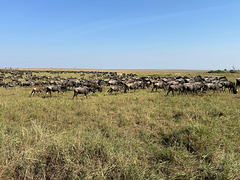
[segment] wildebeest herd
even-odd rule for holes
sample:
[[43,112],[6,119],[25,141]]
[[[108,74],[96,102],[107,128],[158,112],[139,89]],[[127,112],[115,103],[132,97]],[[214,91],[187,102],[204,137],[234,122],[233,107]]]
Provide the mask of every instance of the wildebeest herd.
[[[225,77],[203,77],[199,75],[192,77],[183,76],[171,77],[154,77],[150,76],[146,77],[140,77],[133,73],[127,74],[123,73],[118,75],[117,72],[84,71],[52,71],[22,70],[0,69],[0,86],[7,88],[18,86],[23,87],[32,86],[31,97],[36,93],[43,94],[45,98],[49,94],[50,98],[53,92],[63,93],[67,91],[73,91],[73,100],[79,94],[84,94],[85,98],[89,92],[95,93],[96,91],[101,92],[106,88],[108,93],[119,92],[126,93],[131,90],[135,91],[138,89],[150,89],[150,91],[155,92],[159,89],[166,91],[167,96],[170,92],[174,97],[175,91],[179,94],[187,94],[191,93],[194,94],[205,93],[212,91],[213,93],[227,90],[237,95],[237,87],[240,86],[240,78],[236,78],[236,82],[230,81]],[[60,74],[74,73],[76,77],[71,76],[66,78],[60,76]],[[39,73],[46,73],[51,74],[50,76],[42,75],[36,75]]]

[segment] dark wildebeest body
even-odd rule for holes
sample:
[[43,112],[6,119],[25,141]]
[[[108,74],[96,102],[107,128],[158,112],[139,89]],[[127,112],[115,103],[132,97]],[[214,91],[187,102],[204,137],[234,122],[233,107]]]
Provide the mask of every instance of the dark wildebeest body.
[[[228,88],[229,89],[229,93],[230,91],[233,91],[235,85],[235,83],[231,81],[226,81],[222,83],[224,85],[224,88]],[[226,90],[224,89],[224,90]]]
[[218,90],[224,89],[224,88],[223,84],[219,83],[206,83],[205,86],[206,86],[206,90],[213,90],[213,94],[214,93],[217,91],[220,91]]
[[153,85],[152,91],[154,91],[154,88],[157,92],[157,89],[162,89],[166,90],[167,85],[168,84],[162,81],[160,82],[154,82]]
[[34,85],[34,82],[27,81],[26,82],[22,82],[21,81],[20,86],[30,86]]
[[95,89],[94,88],[83,86],[85,87],[79,87],[74,89],[74,93],[73,98],[73,100],[76,95],[76,98],[78,94],[84,94],[84,95],[87,99],[87,95],[90,91],[91,92],[95,93]]
[[234,94],[237,94],[238,90],[237,91],[237,86],[234,85],[232,90]]
[[139,87],[137,83],[136,82],[134,83],[126,83],[125,86],[124,93],[126,93],[127,89],[129,91],[130,90],[134,90],[135,93],[136,89],[140,88]]
[[236,81],[236,86],[240,86],[240,78],[237,78]]
[[52,96],[52,92],[57,92],[59,93],[57,94],[62,93],[61,88],[61,86],[48,86],[46,89],[46,94],[50,93],[50,96]]
[[123,86],[112,86],[114,87],[110,87],[110,89],[106,92],[110,93],[115,92],[119,92],[120,91],[121,93],[123,89],[125,92],[126,88]]
[[113,79],[109,80],[107,85],[109,86],[112,85],[118,85],[120,82],[117,80],[111,80]]
[[100,91],[98,92],[102,92],[102,87],[96,83],[90,83],[86,85],[88,86],[86,87],[88,87],[95,88],[93,89]]
[[171,91],[173,96],[174,96],[174,91],[178,91],[180,95],[181,92],[183,92],[183,85],[181,84],[178,84],[174,85],[170,85],[168,88],[167,96]]
[[39,86],[41,87],[37,87],[33,88],[32,92],[31,93],[31,97],[36,93],[40,93],[40,94],[44,93],[45,89],[43,86]]
[[200,82],[196,82],[194,83],[184,83],[183,86],[183,90],[185,93],[189,92],[198,94],[199,90],[201,92],[206,92],[203,90],[206,90],[206,88],[204,84]]

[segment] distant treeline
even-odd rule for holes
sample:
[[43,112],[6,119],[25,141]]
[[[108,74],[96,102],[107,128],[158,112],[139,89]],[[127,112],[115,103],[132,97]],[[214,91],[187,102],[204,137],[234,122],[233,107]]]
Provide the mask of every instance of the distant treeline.
[[208,71],[208,73],[239,73],[240,71],[238,70],[212,70]]

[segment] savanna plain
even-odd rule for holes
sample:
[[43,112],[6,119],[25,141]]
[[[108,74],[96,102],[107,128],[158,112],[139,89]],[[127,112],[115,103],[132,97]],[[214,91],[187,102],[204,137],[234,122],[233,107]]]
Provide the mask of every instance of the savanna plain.
[[[166,96],[166,90],[151,91],[152,87],[124,93],[119,92],[107,93],[108,87],[103,87],[103,92],[90,93],[86,99],[80,94],[77,99],[72,99],[74,91],[67,91],[62,94],[54,93],[52,97],[48,96],[44,99],[41,94],[30,97],[33,87],[21,87],[17,86],[10,88],[0,87],[0,179],[7,179],[133,179],[240,179],[240,94],[229,93],[227,89],[225,92],[192,93]],[[209,74],[205,71],[185,71],[171,70],[167,71],[149,70],[113,70],[119,74],[132,72],[140,76],[194,76],[198,75],[205,76],[225,76],[232,81],[240,77],[240,73]],[[80,78],[79,74],[67,73],[62,75]],[[43,72],[42,75],[51,75]]]

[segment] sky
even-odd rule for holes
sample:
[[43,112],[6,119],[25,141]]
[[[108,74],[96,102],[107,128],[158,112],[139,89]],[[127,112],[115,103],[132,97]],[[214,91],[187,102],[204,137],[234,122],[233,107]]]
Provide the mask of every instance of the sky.
[[40,0],[36,1],[30,0],[1,0],[0,5],[0,68],[65,68],[108,69],[192,69],[207,70],[240,68],[240,0],[234,0],[86,0]]

